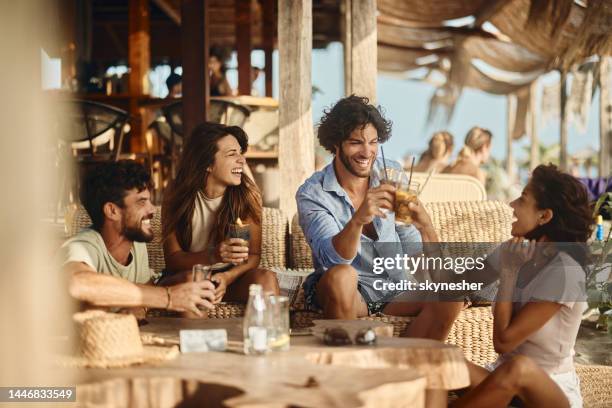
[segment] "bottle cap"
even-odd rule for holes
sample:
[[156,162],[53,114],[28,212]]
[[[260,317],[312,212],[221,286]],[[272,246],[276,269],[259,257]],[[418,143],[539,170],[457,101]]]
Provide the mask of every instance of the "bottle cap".
[[596,224],[601,224],[599,225],[603,224],[603,219],[602,215],[598,215],[596,218]]
[[249,287],[249,293],[254,293],[252,292],[261,293],[262,291],[262,286],[258,284],[251,284]]

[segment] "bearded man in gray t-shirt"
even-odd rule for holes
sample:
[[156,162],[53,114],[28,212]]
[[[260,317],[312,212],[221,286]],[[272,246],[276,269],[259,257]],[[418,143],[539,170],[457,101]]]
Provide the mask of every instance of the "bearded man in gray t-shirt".
[[64,271],[69,274],[69,292],[74,298],[96,306],[136,308],[141,307],[163,308],[178,311],[190,311],[201,317],[201,312],[198,307],[211,308],[214,297],[214,285],[209,281],[181,283],[169,286],[172,282],[166,281],[163,285],[154,285],[155,277],[149,266],[146,244],[154,238],[151,223],[155,210],[150,199],[151,176],[139,163],[129,160],[100,164],[85,177],[81,190],[81,201],[92,220],[92,226],[83,230],[65,242],[60,251]]

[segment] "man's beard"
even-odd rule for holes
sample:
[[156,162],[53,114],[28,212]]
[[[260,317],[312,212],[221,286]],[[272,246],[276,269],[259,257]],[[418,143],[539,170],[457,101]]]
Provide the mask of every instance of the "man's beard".
[[341,162],[348,171],[353,175],[357,177],[364,178],[366,178],[370,176],[370,172],[368,170],[368,173],[364,175],[363,174],[359,174],[352,166],[350,160],[344,153],[341,147],[339,150],[339,157]]
[[130,227],[124,225],[122,232],[122,235],[126,237],[129,240],[135,242],[143,242],[147,243],[152,241],[155,238],[153,233],[148,234],[143,231],[142,228]]

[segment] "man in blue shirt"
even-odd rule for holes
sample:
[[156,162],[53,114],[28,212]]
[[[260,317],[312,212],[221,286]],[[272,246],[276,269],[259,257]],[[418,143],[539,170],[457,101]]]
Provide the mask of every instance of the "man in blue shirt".
[[[384,164],[377,157],[378,145],[388,140],[391,135],[391,124],[368,99],[352,95],[341,100],[323,116],[318,131],[319,144],[335,155],[332,163],[310,177],[299,189],[296,196],[300,225],[312,250],[315,270],[304,283],[305,295],[309,307],[322,310],[327,318],[350,319],[380,312],[393,315],[417,315],[405,334],[414,337],[423,337],[444,340],[462,307],[462,302],[418,302],[408,293],[381,290],[374,282],[382,278],[394,282],[409,278],[403,270],[386,269],[382,275],[374,272],[373,257],[393,257],[397,254],[407,253],[413,255],[421,251],[421,242],[437,242],[438,238],[428,214],[420,203],[411,204],[413,224],[408,226],[397,226],[392,212],[395,187],[381,183],[372,174]],[[398,163],[387,161],[385,166],[400,168]]]

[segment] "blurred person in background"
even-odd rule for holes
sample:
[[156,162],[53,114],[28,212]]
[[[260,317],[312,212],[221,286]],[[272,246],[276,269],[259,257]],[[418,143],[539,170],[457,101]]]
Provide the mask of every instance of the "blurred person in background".
[[458,155],[457,159],[454,163],[443,170],[443,173],[458,174],[463,174],[477,178],[484,186],[486,182],[486,173],[480,167],[489,160],[492,137],[492,133],[486,129],[478,127],[473,127],[466,136],[464,144]]
[[182,95],[182,77],[179,75],[173,72],[168,77],[166,80],[166,84],[168,89],[168,94],[165,98],[180,98]]
[[208,66],[210,78],[210,96],[232,96],[233,91],[226,77],[227,65],[227,61],[229,58],[228,52],[222,47],[214,44],[210,49]]
[[434,133],[429,142],[428,148],[421,156],[418,162],[415,166],[414,171],[421,172],[428,172],[433,169],[438,173],[448,166],[448,162],[452,154],[454,143],[454,138],[448,131],[440,131],[435,133]]

